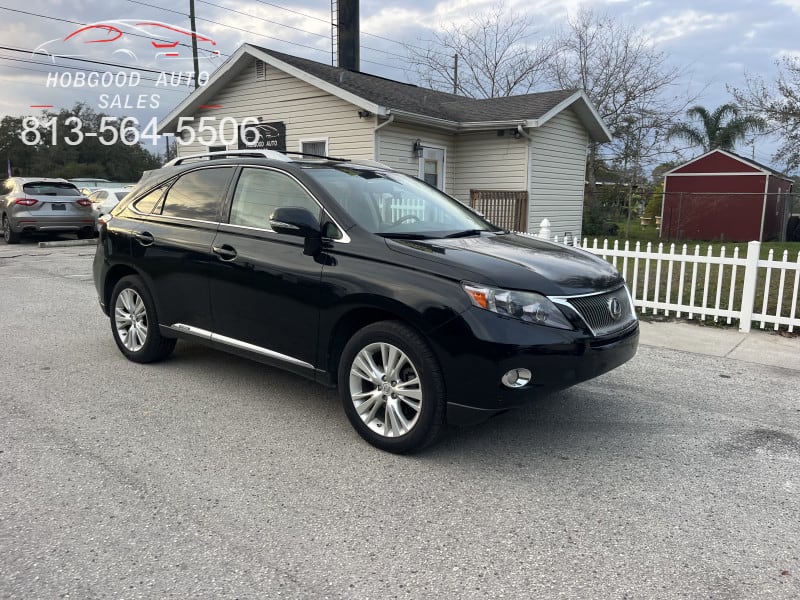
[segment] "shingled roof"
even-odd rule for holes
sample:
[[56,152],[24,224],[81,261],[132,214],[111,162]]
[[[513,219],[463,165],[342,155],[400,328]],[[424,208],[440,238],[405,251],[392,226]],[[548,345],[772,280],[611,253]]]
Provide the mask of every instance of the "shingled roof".
[[279,52],[266,48],[245,44],[216,71],[205,86],[196,90],[173,110],[162,123],[159,132],[174,131],[179,116],[191,114],[208,101],[253,58],[263,61],[275,67],[383,117],[391,114],[414,118],[454,130],[484,128],[488,129],[503,124],[538,127],[562,110],[572,107],[594,141],[604,142],[610,140],[610,134],[583,91],[577,90],[559,90],[490,99],[474,99],[450,93],[438,91],[361,72],[341,68]]
[[332,66],[259,47],[255,47],[263,52],[340,88],[381,106],[456,122],[500,121],[538,119],[577,91],[575,90],[562,90],[490,99],[474,99],[450,93],[438,91],[365,73]]

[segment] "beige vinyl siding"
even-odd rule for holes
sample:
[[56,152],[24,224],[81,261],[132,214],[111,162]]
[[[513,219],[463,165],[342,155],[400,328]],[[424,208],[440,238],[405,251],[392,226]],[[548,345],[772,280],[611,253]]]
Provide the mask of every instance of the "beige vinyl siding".
[[528,231],[537,233],[541,222],[545,217],[550,220],[552,234],[561,237],[567,232],[580,237],[582,221],[586,163],[586,152],[589,140],[586,131],[571,109],[567,109],[546,123],[542,128],[530,130],[532,135],[530,169],[530,194]]
[[[328,155],[352,158],[374,159],[373,131],[376,124],[375,117],[359,118],[357,107],[272,67],[267,64],[266,81],[255,81],[255,61],[246,61],[241,71],[219,95],[205,104],[222,106],[218,109],[199,109],[195,115],[194,126],[198,126],[200,117],[214,117],[215,121],[210,122],[216,129],[224,117],[233,117],[239,124],[246,117],[262,117],[265,122],[285,122],[287,150],[294,151],[299,150],[299,140],[328,139]],[[207,151],[207,145],[196,142],[189,145],[179,145],[179,155]],[[233,127],[226,127],[225,134],[229,142],[233,137]],[[233,150],[238,146],[234,143],[228,147]]]
[[374,159],[398,171],[419,178],[420,159],[414,156],[412,149],[414,143],[418,138],[423,146],[445,148],[445,192],[452,194],[454,179],[454,136],[443,132],[438,132],[423,128],[419,128],[407,125],[399,125],[392,123],[378,130],[376,145],[378,150]]
[[457,160],[455,161],[456,181],[453,195],[468,204],[471,189],[520,191],[527,189],[527,172],[526,168],[528,152],[526,137],[516,139],[507,133],[503,137],[497,136],[496,131],[458,134]]

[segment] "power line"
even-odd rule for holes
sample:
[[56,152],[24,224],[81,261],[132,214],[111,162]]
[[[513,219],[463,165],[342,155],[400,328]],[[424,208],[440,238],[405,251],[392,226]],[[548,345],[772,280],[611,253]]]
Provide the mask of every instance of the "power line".
[[[249,30],[222,23],[209,19],[201,17],[196,17],[196,19],[202,21],[253,35],[286,43],[319,52],[323,52],[327,53],[327,51],[321,49],[276,37],[250,31]],[[131,3],[183,16],[188,18],[187,14],[182,12],[146,3],[139,0],[126,0]]]
[[[330,36],[326,34],[321,34],[297,27],[289,25],[240,11],[204,0],[198,0],[196,1],[222,10],[231,12],[268,23],[291,29],[296,31],[328,40],[330,40]],[[405,59],[405,56],[394,53],[384,50],[363,45],[361,45],[361,49],[366,49],[385,54],[398,58]],[[330,26],[330,22],[321,19],[317,19],[328,24]],[[311,18],[318,18],[308,16],[301,13],[296,13]],[[380,65],[394,68],[388,65]],[[270,5],[280,8],[276,5]],[[377,65],[382,63],[373,63]]]
[[[4,56],[0,55],[0,60],[12,61],[36,65],[48,66],[48,63],[23,59]],[[172,86],[157,86],[143,85],[139,87],[146,89],[152,89],[161,91],[178,92],[185,91],[180,88]],[[7,68],[12,68],[44,74],[48,74],[49,70],[35,69],[27,67],[22,67],[11,65],[6,65]],[[66,65],[62,68],[76,70],[80,70],[79,66],[68,66]],[[156,82],[159,80],[142,77],[142,81]],[[110,71],[96,71],[99,73],[113,73]],[[98,89],[109,89],[107,88],[96,88],[86,87],[91,90]],[[2,78],[12,82],[14,78]],[[192,90],[185,90],[187,95]]]
[[[21,10],[9,8],[4,6],[0,6],[0,9],[25,15],[67,23],[75,25],[87,25],[88,23],[84,22],[55,17],[48,15],[44,15]],[[130,32],[129,35],[146,39],[151,39],[147,35]],[[179,43],[180,46],[188,48],[191,47],[184,43]],[[223,56],[227,57],[227,54],[219,53]]]
[[[304,17],[322,22],[330,26],[331,22],[328,20],[305,13],[300,12],[283,6],[262,0],[255,0],[256,2],[296,14]],[[418,50],[426,50],[428,49],[410,44],[361,30],[362,34],[406,47],[414,48]],[[442,56],[449,56],[449,53],[443,53],[436,52],[434,53],[439,54]],[[377,50],[381,52],[385,52],[387,51]],[[407,57],[401,56],[402,59]]]
[[[246,33],[250,35],[266,38],[318,52],[322,52],[327,54],[328,51],[323,49],[261,33],[254,32],[250,30],[223,23],[202,17],[196,17],[196,19],[202,21],[230,29]],[[186,13],[146,3],[139,0],[125,0],[131,3],[148,7],[167,12],[181,16],[188,17]],[[388,68],[402,70],[392,65],[364,59],[363,62]],[[307,30],[292,27],[290,28],[312,35],[328,39],[327,37]],[[206,2],[205,3],[226,10],[233,10]],[[240,13],[256,19],[261,18],[245,13]],[[383,52],[372,48],[368,49]],[[401,58],[405,58],[398,55],[394,55]],[[267,22],[275,23],[272,20]]]
[[[281,42],[319,52],[328,53],[322,49],[277,37],[259,33],[246,29],[222,23],[202,17],[196,17],[199,20],[252,35]],[[67,19],[1,6],[0,9],[29,16],[77,25],[84,25],[88,23]],[[293,29],[305,33],[324,38],[328,37],[317,33],[272,21],[244,13],[202,0],[197,0],[221,9],[230,11]],[[126,0],[131,3],[157,9],[188,18],[186,13],[135,0]],[[330,22],[319,18],[265,2],[261,2],[271,6],[330,24]],[[372,60],[362,59],[363,62],[401,71],[406,71],[402,68]],[[383,50],[362,45],[362,48],[398,58],[405,59],[406,57]],[[148,37],[141,34],[131,33],[137,37]],[[229,57],[226,53],[220,52],[220,56]],[[186,44],[180,43],[184,47],[190,47]]]

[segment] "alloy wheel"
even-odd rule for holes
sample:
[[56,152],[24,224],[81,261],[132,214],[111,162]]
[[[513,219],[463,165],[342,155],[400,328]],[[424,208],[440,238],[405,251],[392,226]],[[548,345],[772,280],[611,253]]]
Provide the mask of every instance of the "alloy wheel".
[[397,347],[388,343],[380,342],[367,345],[355,356],[350,369],[349,384],[350,397],[359,417],[370,430],[384,437],[398,437],[409,433],[418,422],[423,400],[423,391],[418,371],[407,355]]
[[148,321],[146,308],[143,299],[134,289],[126,288],[118,295],[115,305],[115,313],[114,320],[118,336],[125,348],[132,352],[136,352],[142,349],[147,339],[148,331]]

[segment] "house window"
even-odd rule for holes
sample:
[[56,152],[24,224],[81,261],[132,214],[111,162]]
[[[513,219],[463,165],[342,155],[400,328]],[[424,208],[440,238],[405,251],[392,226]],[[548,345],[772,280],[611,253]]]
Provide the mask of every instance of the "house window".
[[266,81],[266,62],[256,59],[255,62],[255,81]]
[[327,156],[328,150],[328,139],[322,140],[300,140],[300,153],[322,156]]

